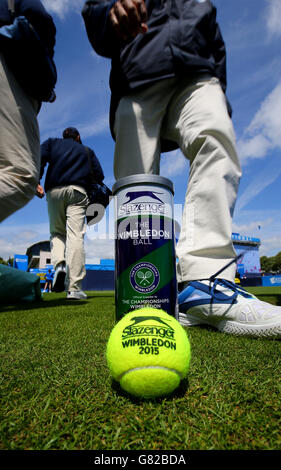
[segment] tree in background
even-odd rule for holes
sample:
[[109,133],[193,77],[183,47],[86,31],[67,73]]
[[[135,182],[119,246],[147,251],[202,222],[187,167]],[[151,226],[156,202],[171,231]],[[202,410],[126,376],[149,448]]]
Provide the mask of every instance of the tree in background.
[[274,257],[273,270],[273,271],[280,272],[281,272],[281,252],[280,252]]
[[273,272],[278,273],[276,272],[281,272],[281,251],[276,255],[271,257],[263,256],[260,259],[261,266],[261,270],[265,272]]
[[8,257],[10,258],[6,261],[1,257],[0,258],[0,264],[6,265],[9,266],[11,266],[12,268],[13,264],[13,258]]

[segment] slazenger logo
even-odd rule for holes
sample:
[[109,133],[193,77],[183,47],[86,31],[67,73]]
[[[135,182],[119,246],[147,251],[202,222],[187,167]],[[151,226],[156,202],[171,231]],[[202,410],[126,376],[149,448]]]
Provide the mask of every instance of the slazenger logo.
[[[136,316],[131,319],[134,323],[125,327],[122,334],[122,340],[132,336],[158,336],[162,338],[174,339],[174,329],[169,325],[161,318],[158,316]],[[150,321],[154,324],[147,324],[143,325],[140,323]]]
[[129,198],[129,200],[124,203],[128,203],[140,197],[151,197],[151,198],[159,201],[162,203],[164,202],[155,194],[162,194],[162,193],[151,191],[139,191],[137,192],[127,192],[125,196]]
[[[128,191],[125,196],[129,199],[120,206],[119,211],[119,215],[129,214],[134,213],[145,212],[147,211],[155,213],[163,213],[165,205],[163,201],[156,195],[164,193],[153,191]],[[135,201],[140,198],[144,198],[145,197],[151,198],[154,202],[140,201]]]

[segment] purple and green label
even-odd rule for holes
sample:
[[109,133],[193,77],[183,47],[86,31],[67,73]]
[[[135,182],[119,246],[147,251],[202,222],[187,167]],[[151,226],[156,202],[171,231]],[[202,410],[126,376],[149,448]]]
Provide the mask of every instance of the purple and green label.
[[116,319],[118,320],[130,311],[148,306],[161,309],[172,315],[177,317],[177,297],[176,264],[174,233],[173,208],[172,193],[165,188],[149,185],[137,186],[133,188],[124,188],[118,192],[116,200],[116,233],[115,250],[116,256],[115,279],[116,313]]

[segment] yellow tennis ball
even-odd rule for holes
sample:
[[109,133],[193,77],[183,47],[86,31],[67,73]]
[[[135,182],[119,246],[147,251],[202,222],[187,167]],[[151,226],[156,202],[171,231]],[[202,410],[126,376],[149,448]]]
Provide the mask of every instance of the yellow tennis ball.
[[108,367],[114,379],[119,382],[122,388],[130,394],[140,397],[149,398],[164,396],[173,392],[179,385],[181,381],[187,374],[191,357],[190,346],[186,331],[175,318],[162,310],[146,307],[126,314],[115,326],[111,332],[107,345],[106,356]]

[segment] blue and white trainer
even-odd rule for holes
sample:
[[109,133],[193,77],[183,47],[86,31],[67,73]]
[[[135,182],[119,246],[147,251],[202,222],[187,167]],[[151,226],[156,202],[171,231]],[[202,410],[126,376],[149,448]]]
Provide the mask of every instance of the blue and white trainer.
[[87,295],[82,291],[80,290],[78,291],[69,291],[67,295],[67,299],[78,300],[83,300],[87,299]]
[[65,289],[66,267],[64,262],[60,263],[56,266],[53,282],[52,289],[55,292],[61,292],[65,290]]
[[241,335],[255,337],[262,337],[276,339],[281,337],[281,307],[275,306],[260,300],[239,286],[227,280],[215,278],[198,281],[190,281],[178,296],[179,308],[179,322],[184,326],[209,325],[223,332],[235,335]]

